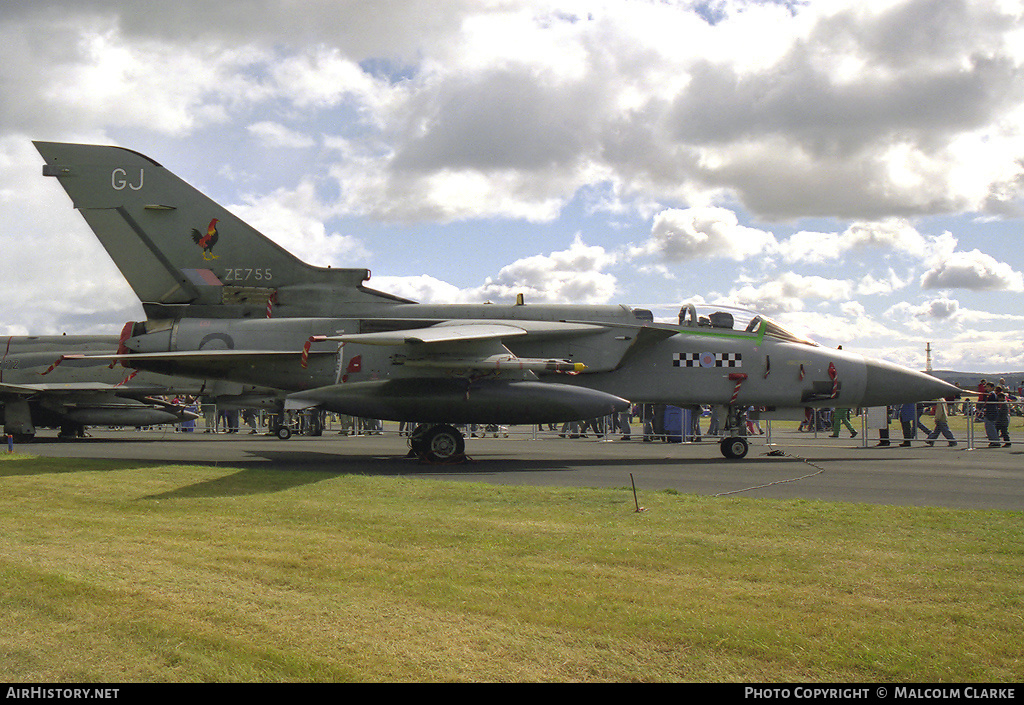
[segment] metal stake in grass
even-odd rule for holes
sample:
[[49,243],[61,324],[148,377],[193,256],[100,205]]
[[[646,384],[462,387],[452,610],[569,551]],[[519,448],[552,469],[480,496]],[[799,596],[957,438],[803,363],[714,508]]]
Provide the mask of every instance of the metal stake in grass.
[[631,482],[634,496],[634,500],[636,508],[635,513],[638,513],[646,511],[645,508],[639,506],[638,502],[637,495],[634,478],[632,473],[630,473]]

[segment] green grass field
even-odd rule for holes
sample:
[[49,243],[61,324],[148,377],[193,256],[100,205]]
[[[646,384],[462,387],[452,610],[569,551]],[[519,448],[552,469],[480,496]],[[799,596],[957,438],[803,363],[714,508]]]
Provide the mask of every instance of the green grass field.
[[1024,674],[1024,540],[1022,513],[695,497],[669,492],[641,492],[639,514],[630,490],[530,488],[306,472],[57,460],[5,454],[0,462],[0,665],[8,682],[267,681],[1020,681]]

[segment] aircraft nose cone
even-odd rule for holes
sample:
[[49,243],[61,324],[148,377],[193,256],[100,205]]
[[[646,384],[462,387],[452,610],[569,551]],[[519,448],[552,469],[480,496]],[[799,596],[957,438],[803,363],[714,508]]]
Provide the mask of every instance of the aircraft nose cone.
[[930,375],[884,361],[867,359],[865,363],[866,367],[866,381],[863,406],[882,406],[932,400],[960,394],[960,390],[953,385]]

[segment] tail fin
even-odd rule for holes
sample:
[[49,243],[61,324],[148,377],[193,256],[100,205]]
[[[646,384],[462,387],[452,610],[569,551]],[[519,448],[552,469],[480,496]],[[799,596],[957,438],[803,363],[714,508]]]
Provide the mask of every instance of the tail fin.
[[149,318],[210,317],[243,317],[268,315],[283,316],[340,316],[347,304],[373,303],[405,303],[409,301],[364,288],[370,270],[319,268],[303,262],[148,157],[121,147],[43,142],[34,143],[44,159],[43,175],[57,178],[143,304]]

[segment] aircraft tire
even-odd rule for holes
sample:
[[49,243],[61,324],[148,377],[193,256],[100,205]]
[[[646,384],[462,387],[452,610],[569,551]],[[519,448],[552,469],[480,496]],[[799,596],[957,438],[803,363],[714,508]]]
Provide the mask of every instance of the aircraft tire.
[[430,429],[429,425],[419,424],[414,429],[409,435],[410,456],[420,457],[424,457],[428,449],[427,444],[427,434]]
[[59,428],[58,439],[65,440],[78,438],[84,436],[84,426],[76,423],[62,423]]
[[449,462],[464,455],[465,449],[465,438],[459,430],[450,425],[444,424],[429,428],[424,441],[426,459],[432,462]]
[[740,436],[725,437],[721,442],[720,448],[724,457],[728,459],[742,459],[747,455],[749,447],[746,439]]
[[290,428],[286,426],[280,426],[275,430],[275,435],[281,440],[288,440],[292,436],[292,432]]

